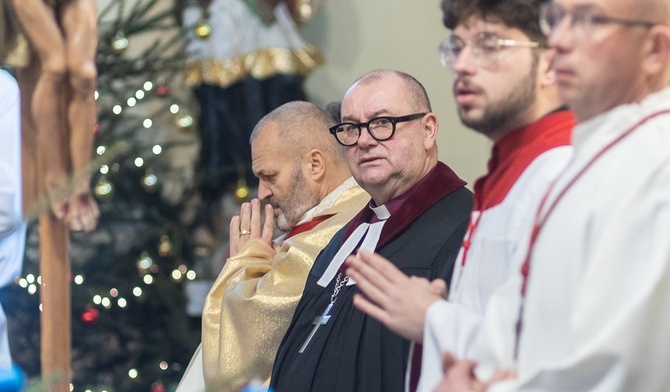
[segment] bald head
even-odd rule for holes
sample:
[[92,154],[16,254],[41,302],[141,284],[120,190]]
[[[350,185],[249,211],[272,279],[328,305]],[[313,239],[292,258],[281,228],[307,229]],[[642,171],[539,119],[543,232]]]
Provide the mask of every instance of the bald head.
[[343,150],[329,132],[328,128],[336,124],[332,116],[312,103],[301,101],[293,101],[279,107],[263,117],[255,127],[250,137],[250,143],[265,129],[267,124],[272,122],[276,124],[283,148],[292,155],[298,157],[304,154],[312,148],[318,148],[336,161],[344,162]]
[[370,72],[362,76],[355,81],[349,91],[359,85],[363,86],[368,85],[381,80],[386,77],[393,76],[400,78],[403,82],[406,88],[406,93],[408,97],[407,101],[412,103],[414,110],[418,112],[432,112],[430,101],[427,93],[424,87],[417,79],[410,75],[400,71],[394,70],[378,69]]
[[342,148],[330,133],[328,128],[336,123],[330,115],[310,102],[295,101],[282,105],[261,119],[252,132],[250,139],[252,154],[252,170],[259,180],[258,197],[274,207],[277,226],[284,231],[290,231],[307,210],[313,207],[351,176]]

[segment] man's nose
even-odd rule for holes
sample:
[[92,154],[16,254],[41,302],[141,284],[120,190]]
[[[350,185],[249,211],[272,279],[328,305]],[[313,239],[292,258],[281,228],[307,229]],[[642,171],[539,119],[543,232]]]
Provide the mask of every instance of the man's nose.
[[271,190],[264,181],[259,181],[258,194],[258,199],[262,201],[266,199],[271,196],[272,196],[272,192]]
[[357,142],[358,146],[363,147],[375,145],[379,142],[378,141],[372,137],[370,130],[369,125],[365,127],[361,127],[360,132],[360,134]]

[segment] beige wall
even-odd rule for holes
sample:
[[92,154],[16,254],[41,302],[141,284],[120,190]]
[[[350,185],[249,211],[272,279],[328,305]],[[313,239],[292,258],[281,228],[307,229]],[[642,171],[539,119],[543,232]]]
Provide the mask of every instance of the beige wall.
[[[339,100],[355,78],[376,68],[393,68],[412,74],[425,85],[440,122],[438,137],[440,159],[448,164],[471,185],[478,176],[485,172],[485,166],[490,148],[488,140],[461,125],[456,114],[451,93],[451,73],[440,66],[437,51],[439,41],[448,34],[441,21],[442,15],[438,0],[312,0],[316,2],[324,2],[312,21],[301,29],[303,37],[322,51],[326,58],[326,64],[316,69],[306,81],[306,88],[309,99],[322,106],[331,101]],[[133,41],[127,52],[131,53],[142,48],[141,42]],[[100,11],[108,4],[109,0],[96,0]],[[173,1],[164,0],[157,8],[170,7]],[[154,39],[148,34],[147,41]],[[132,2],[127,2],[128,9]]]
[[327,63],[313,72],[306,82],[307,93],[312,101],[322,106],[331,101],[339,100],[355,78],[368,71],[378,68],[389,68],[401,70],[414,76],[425,85],[432,102],[433,109],[440,121],[438,140],[440,159],[449,165],[471,185],[478,176],[484,173],[490,145],[487,139],[462,126],[457,117],[451,93],[451,73],[440,66],[437,49],[439,41],[448,34],[441,21],[442,15],[438,0],[324,0],[323,5],[309,24],[302,28],[303,37],[323,51]]

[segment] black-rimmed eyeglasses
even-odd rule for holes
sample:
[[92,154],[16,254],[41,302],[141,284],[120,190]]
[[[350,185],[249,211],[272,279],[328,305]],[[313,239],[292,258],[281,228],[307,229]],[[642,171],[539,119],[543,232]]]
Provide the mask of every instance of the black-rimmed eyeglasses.
[[333,134],[339,143],[345,146],[351,146],[357,143],[363,128],[367,128],[371,137],[377,141],[384,141],[392,138],[395,132],[397,123],[415,120],[423,117],[428,113],[417,113],[398,117],[384,116],[374,118],[367,122],[359,123],[347,122],[339,124],[329,128],[331,134]]

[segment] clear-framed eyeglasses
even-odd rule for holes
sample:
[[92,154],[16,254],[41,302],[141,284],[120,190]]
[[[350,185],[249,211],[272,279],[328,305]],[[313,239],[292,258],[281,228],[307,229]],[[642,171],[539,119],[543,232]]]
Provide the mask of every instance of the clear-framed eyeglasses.
[[520,47],[539,48],[541,43],[530,41],[522,41],[500,38],[491,33],[481,33],[472,39],[467,41],[453,35],[451,35],[443,40],[439,46],[440,59],[441,63],[444,67],[452,69],[454,64],[464,49],[469,45],[471,49],[472,56],[476,59],[478,65],[482,67],[487,67],[497,63],[501,50],[511,47]]
[[428,113],[416,113],[408,115],[397,117],[388,116],[376,117],[367,122],[361,123],[345,122],[329,128],[331,134],[333,134],[338,142],[344,146],[351,146],[357,143],[363,128],[366,128],[373,139],[377,141],[384,141],[392,138],[395,132],[397,123],[410,121],[422,118]]
[[543,33],[548,36],[557,29],[567,16],[569,19],[569,26],[573,35],[576,40],[581,40],[589,38],[596,26],[611,24],[617,24],[630,27],[640,27],[649,28],[655,25],[656,23],[648,21],[619,18],[605,15],[600,11],[588,5],[584,6],[578,6],[570,10],[567,10],[554,2],[542,4],[540,10],[540,26]]

